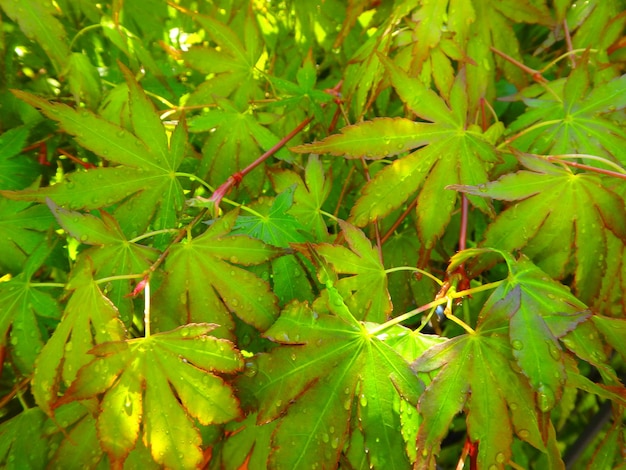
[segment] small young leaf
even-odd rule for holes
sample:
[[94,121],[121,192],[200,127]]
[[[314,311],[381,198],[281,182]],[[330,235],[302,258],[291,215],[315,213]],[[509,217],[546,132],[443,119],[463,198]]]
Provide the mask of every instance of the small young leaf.
[[361,231],[347,222],[339,221],[341,227],[349,248],[341,246],[328,244],[320,244],[314,245],[314,250],[340,274],[351,274],[352,276],[341,278],[335,286],[344,298],[349,308],[356,314],[358,319],[383,323],[391,312],[392,306],[387,286],[387,277],[377,249],[372,247],[370,242]]

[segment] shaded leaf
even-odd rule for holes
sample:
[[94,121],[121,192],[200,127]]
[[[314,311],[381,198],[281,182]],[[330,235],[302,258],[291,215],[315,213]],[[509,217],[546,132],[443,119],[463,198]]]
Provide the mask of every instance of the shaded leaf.
[[264,244],[247,236],[230,234],[238,214],[236,210],[215,221],[205,233],[184,243],[173,246],[165,264],[167,276],[155,295],[153,318],[158,328],[165,329],[192,322],[211,322],[222,326],[227,331],[235,328],[231,313],[259,329],[265,330],[272,324],[278,312],[276,297],[270,290],[268,284],[250,272],[237,266],[262,264],[280,254],[282,250]]
[[25,155],[20,154],[26,143],[29,131],[26,127],[17,127],[4,132],[0,137],[0,189],[12,190],[23,189],[33,182],[38,172],[38,166],[33,159],[29,158]]
[[23,2],[16,2],[9,0],[0,0],[0,5],[7,15],[18,24],[26,36],[38,42],[47,55],[58,72],[62,71],[67,61],[70,52],[65,30],[62,24],[55,16],[57,11],[51,0],[27,0]]
[[350,274],[351,276],[343,277],[336,282],[336,287],[345,300],[349,308],[357,315],[357,319],[379,322],[384,322],[391,312],[392,308],[391,300],[387,288],[387,276],[381,261],[378,249],[372,247],[371,243],[360,230],[348,223],[340,220],[339,224],[349,247],[327,244],[319,244],[313,245],[316,252],[329,263],[338,274]]

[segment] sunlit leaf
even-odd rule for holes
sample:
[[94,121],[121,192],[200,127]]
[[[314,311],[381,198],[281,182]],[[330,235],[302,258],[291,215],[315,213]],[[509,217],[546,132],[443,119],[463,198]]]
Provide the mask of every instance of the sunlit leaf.
[[124,339],[125,329],[118,317],[117,309],[102,293],[99,287],[92,278],[89,266],[85,265],[83,270],[76,271],[66,287],[73,292],[66,306],[61,320],[51,337],[42,349],[36,362],[32,385],[33,394],[40,408],[51,415],[52,407],[58,398],[57,394],[64,386],[69,386],[76,376],[78,369],[90,361],[92,357],[87,353],[97,344]]
[[207,335],[216,325],[202,324],[190,324],[175,330],[125,342],[112,342],[95,348],[90,352],[97,357],[80,370],[72,385],[59,403],[90,398],[103,394],[97,423],[101,444],[113,462],[122,461],[135,446],[141,428],[144,443],[150,450],[155,461],[171,468],[187,468],[199,465],[202,459],[200,436],[190,417],[194,418],[204,425],[229,421],[240,414],[238,402],[229,386],[212,372],[232,373],[240,369],[244,363],[239,354],[228,341]]
[[[576,291],[584,301],[589,301],[600,290],[601,278],[595,273],[604,271],[606,265],[607,241],[605,230],[609,230],[622,240],[626,239],[626,213],[623,200],[606,186],[602,177],[591,173],[576,173],[529,155],[521,155],[520,160],[528,169],[506,175],[494,182],[474,187],[454,186],[455,189],[479,196],[516,202],[500,213],[497,219],[488,228],[482,245],[509,251],[521,249],[549,274],[557,278],[562,278],[569,274],[574,274]],[[572,255],[576,260],[575,268],[570,263]],[[559,204],[565,200],[568,204]]]
[[[336,466],[341,450],[349,437],[352,410],[355,406],[362,420],[366,445],[370,448],[369,463],[378,468],[406,468],[408,462],[402,437],[396,430],[400,425],[400,417],[391,404],[398,398],[398,390],[408,393],[407,399],[414,401],[421,388],[420,382],[410,370],[406,361],[382,341],[353,321],[347,322],[342,317],[314,312],[304,304],[291,304],[283,312],[275,324],[266,333],[267,337],[284,345],[270,353],[260,355],[257,360],[258,372],[252,377],[243,379],[243,385],[254,391],[260,403],[259,423],[269,422],[281,417],[271,442],[275,448],[270,461],[273,467],[297,468],[305,463],[316,461],[323,468]],[[332,374],[327,373],[328,368],[332,368]]]
[[626,107],[623,90],[626,85],[626,75],[590,89],[589,72],[583,64],[574,69],[565,81],[549,85],[551,92],[542,88],[540,95],[524,100],[529,109],[508,128],[508,134],[514,136],[513,145],[520,150],[540,154],[569,154],[576,153],[602,156],[625,165],[626,161],[623,150],[626,140],[626,132],[611,119],[611,114]]
[[[420,148],[407,156],[398,159],[378,173],[363,189],[363,194],[351,211],[351,220],[359,227],[386,215],[401,205],[419,190],[417,205],[418,228],[424,251],[430,251],[435,241],[442,235],[456,204],[456,195],[445,187],[462,181],[486,182],[488,168],[499,159],[493,146],[479,129],[467,121],[467,93],[463,75],[458,75],[448,104],[419,80],[411,77],[385,58],[393,85],[403,101],[421,118],[432,122],[412,122],[406,119],[386,119],[361,123],[345,129],[343,134],[330,137],[320,142],[294,148],[299,152],[320,152],[356,158],[363,156],[373,158],[396,154],[411,149]],[[478,198],[470,198],[479,209],[489,211],[486,203]]]
[[[16,199],[43,202],[49,197],[57,204],[75,209],[81,208],[90,210],[110,206],[123,200],[115,209],[115,214],[120,224],[128,234],[136,234],[145,229],[152,220],[155,228],[170,228],[174,226],[177,212],[181,210],[184,201],[182,188],[173,174],[183,157],[169,150],[165,130],[159,119],[153,106],[130,72],[125,71],[129,90],[132,132],[109,122],[87,110],[78,111],[63,104],[55,104],[21,91],[15,91],[16,96],[38,108],[51,119],[58,121],[63,130],[73,135],[78,143],[113,163],[123,165],[118,167],[97,168],[84,172],[74,172],[65,182],[35,190],[15,192],[2,191],[3,195]],[[184,124],[179,124],[179,132],[184,132]]]

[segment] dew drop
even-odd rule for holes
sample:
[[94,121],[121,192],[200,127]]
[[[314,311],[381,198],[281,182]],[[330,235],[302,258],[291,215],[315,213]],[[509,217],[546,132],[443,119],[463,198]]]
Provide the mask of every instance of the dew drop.
[[280,408],[282,405],[282,400],[278,400],[275,402],[275,406],[278,408]]
[[499,464],[503,464],[506,460],[506,458],[504,454],[502,453],[497,453],[496,456],[496,460]]
[[512,344],[512,347],[516,350],[522,350],[524,346],[521,340],[513,340],[511,344]]
[[529,431],[524,429],[520,430],[518,432],[519,437],[523,439],[528,439],[530,435]]
[[82,242],[86,242],[89,238],[90,237],[86,234],[82,234],[80,237],[80,241]]
[[238,257],[236,256],[231,256],[230,259],[229,259],[231,263],[236,264],[239,262]]
[[331,442],[331,446],[333,449],[337,449],[338,447],[339,441],[339,437],[334,437]]
[[559,361],[561,358],[561,352],[559,348],[551,341],[547,341],[547,343],[550,355],[554,360]]
[[328,443],[330,439],[329,440],[329,435],[327,433],[323,433],[322,437],[322,441],[325,443]]
[[359,398],[360,405],[363,407],[367,406],[368,402],[367,397],[363,394],[361,394]]

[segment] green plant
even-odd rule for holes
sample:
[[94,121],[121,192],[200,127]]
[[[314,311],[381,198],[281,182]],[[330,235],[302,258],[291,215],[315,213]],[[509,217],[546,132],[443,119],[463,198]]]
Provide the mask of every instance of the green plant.
[[327,468],[462,468],[565,468],[565,462],[588,468],[624,468],[624,405],[626,218],[624,24],[623,1],[383,1],[266,2],[241,0],[85,2],[29,0],[0,0],[3,72],[0,76],[0,339],[2,410],[0,459],[6,467]]

